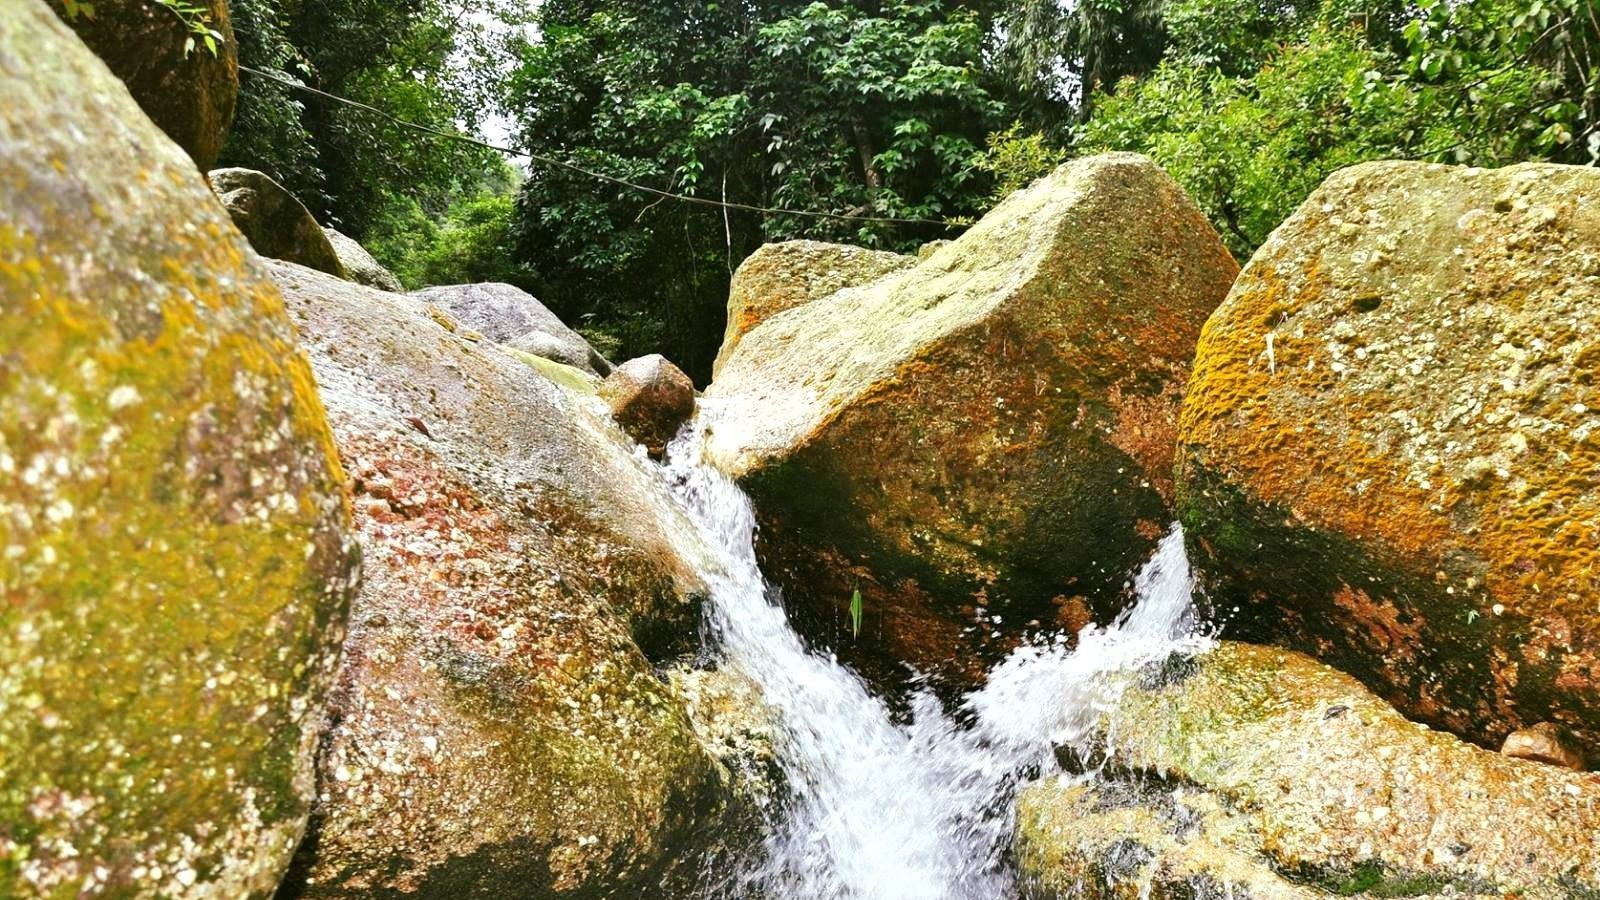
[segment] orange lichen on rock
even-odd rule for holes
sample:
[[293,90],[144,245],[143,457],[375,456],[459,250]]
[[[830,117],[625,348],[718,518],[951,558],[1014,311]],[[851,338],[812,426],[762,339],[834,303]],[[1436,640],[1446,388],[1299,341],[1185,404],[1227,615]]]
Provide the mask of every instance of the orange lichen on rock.
[[[1300,565],[1292,560],[1245,558],[1256,550],[1236,545],[1247,532],[1259,546],[1273,541],[1262,532],[1301,533],[1300,550],[1333,565],[1325,574],[1393,604],[1417,632],[1403,640],[1418,656],[1418,667],[1398,690],[1420,697],[1423,683],[1439,683],[1476,739],[1491,743],[1528,717],[1553,716],[1600,738],[1600,698],[1563,688],[1555,670],[1584,677],[1600,664],[1600,480],[1600,409],[1591,366],[1600,322],[1600,209],[1580,201],[1600,190],[1600,174],[1583,168],[1531,164],[1489,171],[1405,163],[1374,163],[1336,173],[1264,245],[1203,332],[1180,428],[1180,503],[1196,537],[1221,546],[1214,557],[1218,588],[1256,593],[1270,580],[1270,603],[1311,610],[1338,607],[1337,590],[1313,576],[1294,588],[1265,569]],[[1349,638],[1340,662],[1361,673],[1379,670],[1385,642]],[[1493,667],[1514,688],[1503,703],[1468,712]],[[1567,639],[1520,650],[1527,634],[1552,633],[1558,626]],[[1307,549],[1323,540],[1341,545],[1339,553]],[[1504,646],[1505,662],[1490,666],[1489,649]]]

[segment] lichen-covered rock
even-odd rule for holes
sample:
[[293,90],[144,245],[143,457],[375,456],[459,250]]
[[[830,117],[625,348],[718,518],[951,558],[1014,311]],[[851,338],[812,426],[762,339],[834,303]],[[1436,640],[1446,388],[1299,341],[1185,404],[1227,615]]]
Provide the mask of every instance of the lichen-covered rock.
[[358,242],[335,229],[326,227],[324,231],[348,279],[359,284],[390,292],[400,292],[405,289],[398,277],[384,267]]
[[863,594],[862,656],[883,655],[964,678],[974,676],[1020,627],[1080,608],[1086,596],[1104,613],[1119,603],[1128,572],[1147,556],[1171,519],[1167,496],[1178,407],[1199,327],[1230,286],[1237,267],[1197,207],[1166,174],[1142,156],[1115,154],[1076,161],[1007,200],[960,238],[918,265],[778,314],[742,338],[705,395],[712,419],[707,456],[740,479],[756,500],[767,572],[781,583],[803,625],[836,630],[857,587]]
[[355,521],[366,549],[367,576],[352,611],[352,626],[319,761],[321,802],[285,895],[311,897],[525,898],[676,896],[729,802],[728,774],[699,743],[679,701],[650,663],[695,646],[707,555],[662,484],[593,399],[569,393],[490,343],[449,332],[413,297],[380,292],[287,264],[271,265],[307,345],[345,466],[356,482]]
[[1248,829],[1215,795],[1186,785],[1163,785],[1150,780],[1122,779],[1111,781],[1064,776],[1031,786],[1019,797],[1017,858],[1031,897],[1039,900],[1313,900],[1330,896],[1316,887],[1290,881],[1261,859],[1259,846],[1252,847]]
[[535,297],[512,285],[501,282],[434,287],[415,292],[413,296],[444,309],[465,326],[495,342],[601,376],[611,372],[611,366],[582,336],[567,326]]
[[795,240],[763,245],[741,264],[731,279],[724,338],[714,365],[714,375],[720,370],[738,342],[749,331],[778,313],[830,295],[846,287],[864,285],[915,263],[916,259],[909,256],[851,246],[806,240]]
[[[1087,789],[1053,778],[1027,788],[1019,805],[1019,858],[1030,877],[1058,888],[1076,876],[1101,883],[1154,881],[1154,897],[1188,898],[1184,886],[1234,883],[1256,897],[1451,895],[1554,900],[1592,896],[1600,887],[1600,777],[1500,755],[1409,721],[1354,679],[1290,650],[1229,643],[1186,664],[1139,676],[1102,720],[1101,734],[1110,734],[1108,782]],[[1127,842],[1117,854],[1107,853],[1119,839]],[[1117,891],[1085,896],[1129,896]]]
[[769,823],[783,796],[784,780],[777,754],[780,713],[766,702],[758,685],[743,671],[726,664],[716,669],[675,669],[670,674],[671,682],[703,744],[733,774],[745,808],[765,816],[760,822]]
[[1243,607],[1233,634],[1289,644],[1353,673],[1413,717],[1494,747],[1514,728],[1548,719],[1571,728],[1589,745],[1600,744],[1600,412],[1600,184],[1600,170],[1527,164],[1491,171],[1409,163],[1373,163],[1335,173],[1261,248],[1203,334],[1181,425],[1181,516],[1219,605]]
[[127,86],[144,113],[189,155],[201,172],[212,168],[222,150],[233,119],[239,87],[237,49],[226,0],[201,0],[197,4],[207,26],[223,35],[214,51],[202,44],[186,49],[191,32],[171,9],[150,0],[98,0],[91,4],[78,4],[78,14],[69,16],[64,0],[45,0]]
[[225,168],[211,171],[208,175],[211,185],[241,232],[247,237],[252,247],[263,256],[297,263],[344,278],[347,274],[327,234],[301,202],[270,177],[262,172],[241,168]]
[[629,436],[644,446],[652,457],[662,458],[666,446],[695,411],[695,392],[693,383],[683,371],[658,354],[632,359],[616,367],[600,385],[599,395],[609,406],[616,421]]
[[184,154],[141,113],[124,88],[40,2],[0,3],[0,329],[0,747],[0,897],[25,898],[94,896],[198,898],[271,896],[304,829],[313,793],[312,762],[316,733],[358,570],[341,475],[314,383],[276,289]]

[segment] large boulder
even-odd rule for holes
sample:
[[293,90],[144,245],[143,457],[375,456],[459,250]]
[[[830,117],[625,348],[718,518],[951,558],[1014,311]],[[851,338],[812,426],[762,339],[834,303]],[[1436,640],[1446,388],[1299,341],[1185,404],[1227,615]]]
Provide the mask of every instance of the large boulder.
[[257,252],[264,256],[293,262],[341,277],[348,276],[328,235],[301,202],[265,173],[245,168],[225,168],[211,171],[208,176],[211,184],[236,225]]
[[805,625],[835,633],[857,588],[863,593],[860,657],[886,656],[963,677],[976,674],[1019,627],[1086,610],[1085,597],[1102,613],[1117,606],[1129,571],[1149,553],[1171,519],[1168,493],[1178,405],[1199,328],[1231,284],[1238,268],[1198,208],[1165,173],[1140,155],[1114,154],[1075,161],[1007,200],[959,239],[908,270],[781,312],[742,337],[704,397],[712,414],[707,455],[748,487],[762,516],[762,554]]
[[1227,642],[1209,654],[1139,674],[1100,720],[1105,779],[1051,778],[1025,789],[1018,807],[1018,859],[1042,897],[1080,898],[1319,897],[1474,896],[1553,900],[1595,896],[1600,882],[1600,778],[1545,764],[1509,758],[1408,721],[1354,679],[1295,652]]
[[268,897],[284,871],[308,819],[316,732],[358,571],[340,470],[310,372],[274,286],[186,156],[141,113],[122,84],[39,2],[0,3],[0,303],[0,787],[0,897],[17,898],[100,896]]
[[390,292],[400,292],[405,289],[399,278],[383,266],[358,242],[333,228],[325,227],[324,231],[348,279],[359,284]]
[[651,665],[696,645],[708,555],[659,478],[593,400],[570,393],[492,345],[446,330],[417,299],[368,289],[291,264],[272,264],[309,351],[341,454],[356,484],[355,521],[366,550],[366,579],[352,610],[352,626],[320,756],[321,802],[286,895],[312,897],[578,897],[679,895],[728,800],[729,777],[700,743],[673,692]]
[[211,169],[220,154],[233,119],[239,87],[237,48],[226,0],[201,0],[193,5],[199,9],[199,21],[222,36],[213,49],[199,41],[172,7],[149,0],[96,0],[92,3],[69,4],[62,0],[45,0],[127,86],[138,104],[155,124],[187,152],[200,171]]
[[719,371],[743,335],[778,313],[830,295],[846,287],[863,285],[916,263],[915,257],[851,246],[806,240],[796,240],[764,245],[742,263],[731,279],[724,338],[714,365],[714,374]]
[[567,326],[535,297],[512,285],[500,283],[486,283],[433,287],[414,292],[413,296],[444,310],[466,327],[480,333],[492,341],[510,346],[524,352],[603,376],[610,372],[611,366],[582,336]]
[[1234,633],[1303,649],[1359,677],[1411,716],[1495,747],[1515,728],[1547,720],[1571,728],[1588,746],[1600,745],[1600,416],[1600,204],[1600,171],[1578,167],[1523,165],[1492,171],[1391,162],[1361,165],[1333,175],[1261,248],[1203,334],[1182,421],[1180,509],[1198,561],[1220,606],[1241,606]]

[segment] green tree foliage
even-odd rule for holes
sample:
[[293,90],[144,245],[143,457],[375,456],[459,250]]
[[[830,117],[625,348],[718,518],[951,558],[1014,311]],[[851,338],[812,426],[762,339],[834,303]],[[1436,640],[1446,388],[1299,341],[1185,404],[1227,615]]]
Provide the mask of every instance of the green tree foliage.
[[[448,0],[233,0],[232,11],[243,65],[372,105],[406,120],[450,131],[473,126],[487,110],[497,36],[473,27],[473,13],[515,24],[508,5]],[[246,72],[242,77],[239,107],[223,163],[263,169],[301,198],[319,217],[361,240],[371,224],[414,202],[431,216],[440,216],[454,199],[477,188],[471,181],[491,166],[489,151],[409,130],[386,119],[296,91]]]
[[1166,41],[1163,13],[1168,0],[1018,0],[1007,14],[1003,23],[1008,36],[1003,52],[1022,88],[1037,100],[1045,98],[1070,99],[1080,119],[1090,116],[1096,94],[1113,89],[1122,79],[1147,73],[1160,61]]
[[845,218],[825,219],[722,210],[667,200],[549,166],[535,165],[520,200],[522,256],[533,261],[539,296],[572,322],[611,338],[624,356],[659,349],[703,380],[718,349],[729,273],[748,253],[765,241],[802,236],[905,249],[950,232],[945,227],[867,221],[874,217],[943,220],[979,212],[990,180],[969,164],[985,136],[1008,118],[982,63],[993,16],[933,0],[858,2],[637,3],[549,0],[535,15],[542,39],[527,46],[509,94],[527,147],[617,178],[697,197],[757,206],[828,212]]
[[1530,159],[1591,161],[1590,136],[1595,134],[1595,25],[1589,0],[1422,0],[1421,4],[1326,0],[1316,6],[1263,0],[1179,0],[1167,11],[1171,44],[1166,60],[1149,76],[1106,96],[1080,135],[1076,152],[1128,148],[1147,153],[1168,169],[1200,202],[1238,255],[1247,256],[1325,177],[1340,167],[1372,159],[1401,158],[1492,166]]
[[[1248,255],[1332,170],[1369,159],[1404,158],[1495,166],[1535,158],[1587,164],[1600,157],[1600,11],[1591,0],[663,0],[233,0],[243,64],[365,102],[435,129],[473,133],[486,113],[509,113],[521,144],[538,155],[519,186],[492,152],[398,127],[391,121],[303,95],[247,74],[226,162],[264,168],[309,202],[315,213],[363,241],[410,285],[499,279],[528,288],[614,356],[663,352],[704,380],[721,336],[729,275],[762,242],[804,236],[900,250],[957,233],[960,225],[1070,156],[1118,148],[1151,154],[1195,196],[1240,257]],[[808,217],[689,203],[637,191],[620,180],[711,201],[829,214]]]

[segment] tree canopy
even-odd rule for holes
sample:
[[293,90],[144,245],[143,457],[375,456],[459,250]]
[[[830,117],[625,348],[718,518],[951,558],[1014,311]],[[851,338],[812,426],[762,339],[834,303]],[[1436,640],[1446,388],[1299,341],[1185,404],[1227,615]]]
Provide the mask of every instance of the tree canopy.
[[613,356],[663,352],[703,380],[718,346],[729,275],[761,242],[806,236],[903,251],[951,235],[1005,194],[1071,156],[1114,149],[1149,153],[1197,198],[1238,255],[1247,256],[1327,174],[1344,165],[1385,157],[1492,166],[1541,159],[1591,165],[1600,154],[1600,16],[1591,0],[731,0],[472,2],[457,0],[234,0],[243,63],[371,104],[419,124],[471,133],[499,115],[520,147],[607,177],[706,200],[827,215],[805,216],[683,203],[537,161],[517,171],[478,146],[439,140],[247,75],[227,162],[265,169],[299,193],[320,216],[364,241],[410,284],[502,279],[527,287]]

